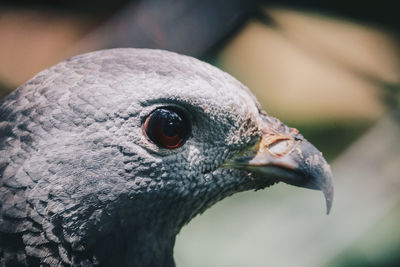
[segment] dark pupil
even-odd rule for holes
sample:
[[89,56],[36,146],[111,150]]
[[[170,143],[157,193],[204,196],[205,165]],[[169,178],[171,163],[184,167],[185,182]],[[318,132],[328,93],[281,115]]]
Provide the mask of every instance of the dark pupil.
[[163,132],[166,136],[171,137],[178,135],[179,135],[180,131],[183,127],[183,121],[181,117],[176,113],[172,111],[160,109],[157,113],[158,115],[159,113],[159,122],[161,123]]
[[176,148],[180,146],[189,134],[190,130],[190,124],[185,118],[179,111],[173,109],[159,108],[150,115],[146,121],[145,126],[145,130],[148,137],[155,143],[161,146],[169,148]]

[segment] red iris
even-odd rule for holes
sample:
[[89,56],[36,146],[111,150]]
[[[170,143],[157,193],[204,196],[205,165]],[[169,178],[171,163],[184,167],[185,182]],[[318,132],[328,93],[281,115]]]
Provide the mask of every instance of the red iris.
[[182,145],[189,135],[190,133],[190,123],[183,114],[183,113],[176,108],[172,107],[165,107],[163,108],[159,108],[153,111],[146,119],[143,125],[143,129],[149,139],[156,144],[161,147],[172,149],[177,148]]

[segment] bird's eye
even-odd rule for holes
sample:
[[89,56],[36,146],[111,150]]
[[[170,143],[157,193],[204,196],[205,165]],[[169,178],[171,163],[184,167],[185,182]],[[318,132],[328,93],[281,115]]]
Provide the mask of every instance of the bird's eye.
[[190,134],[191,130],[191,125],[188,119],[184,115],[181,111],[176,108],[172,107],[163,107],[155,110],[147,117],[143,125],[143,130],[147,137],[158,146],[170,149],[174,149],[180,147],[186,140]]

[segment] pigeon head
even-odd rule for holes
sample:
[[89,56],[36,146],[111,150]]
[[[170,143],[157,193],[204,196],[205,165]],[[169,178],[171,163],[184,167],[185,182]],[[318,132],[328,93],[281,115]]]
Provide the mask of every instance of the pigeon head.
[[159,50],[135,49],[113,49],[84,54],[60,63],[40,73],[5,99],[0,105],[0,194],[0,234],[17,244],[14,248],[4,247],[4,262],[18,261],[28,265],[45,263],[54,266],[60,264],[116,266],[173,266],[172,251],[176,235],[184,224],[216,202],[236,192],[264,188],[280,181],[299,186],[322,190],[325,195],[329,212],[333,194],[330,169],[320,152],[294,129],[267,115],[247,88],[229,75],[210,65],[193,58]]

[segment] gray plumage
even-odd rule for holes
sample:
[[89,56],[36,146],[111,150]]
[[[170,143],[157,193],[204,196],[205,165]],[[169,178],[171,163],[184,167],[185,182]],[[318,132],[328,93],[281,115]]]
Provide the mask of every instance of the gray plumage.
[[[249,90],[226,73],[198,60],[166,51],[140,49],[112,49],[81,55],[58,64],[40,73],[8,96],[0,105],[0,266],[70,266],[174,266],[172,252],[176,234],[193,217],[224,197],[243,190],[263,188],[278,181],[277,177],[265,175],[262,180],[251,172],[238,168],[225,167],[236,155],[245,153],[259,141],[264,132],[260,125],[268,121],[271,128],[290,133],[302,140],[301,136],[279,122],[266,116]],[[192,124],[190,136],[182,147],[171,150],[157,146],[143,134],[143,122],[152,111],[163,106],[176,106],[185,110]],[[329,172],[329,167],[323,165],[324,171]]]

